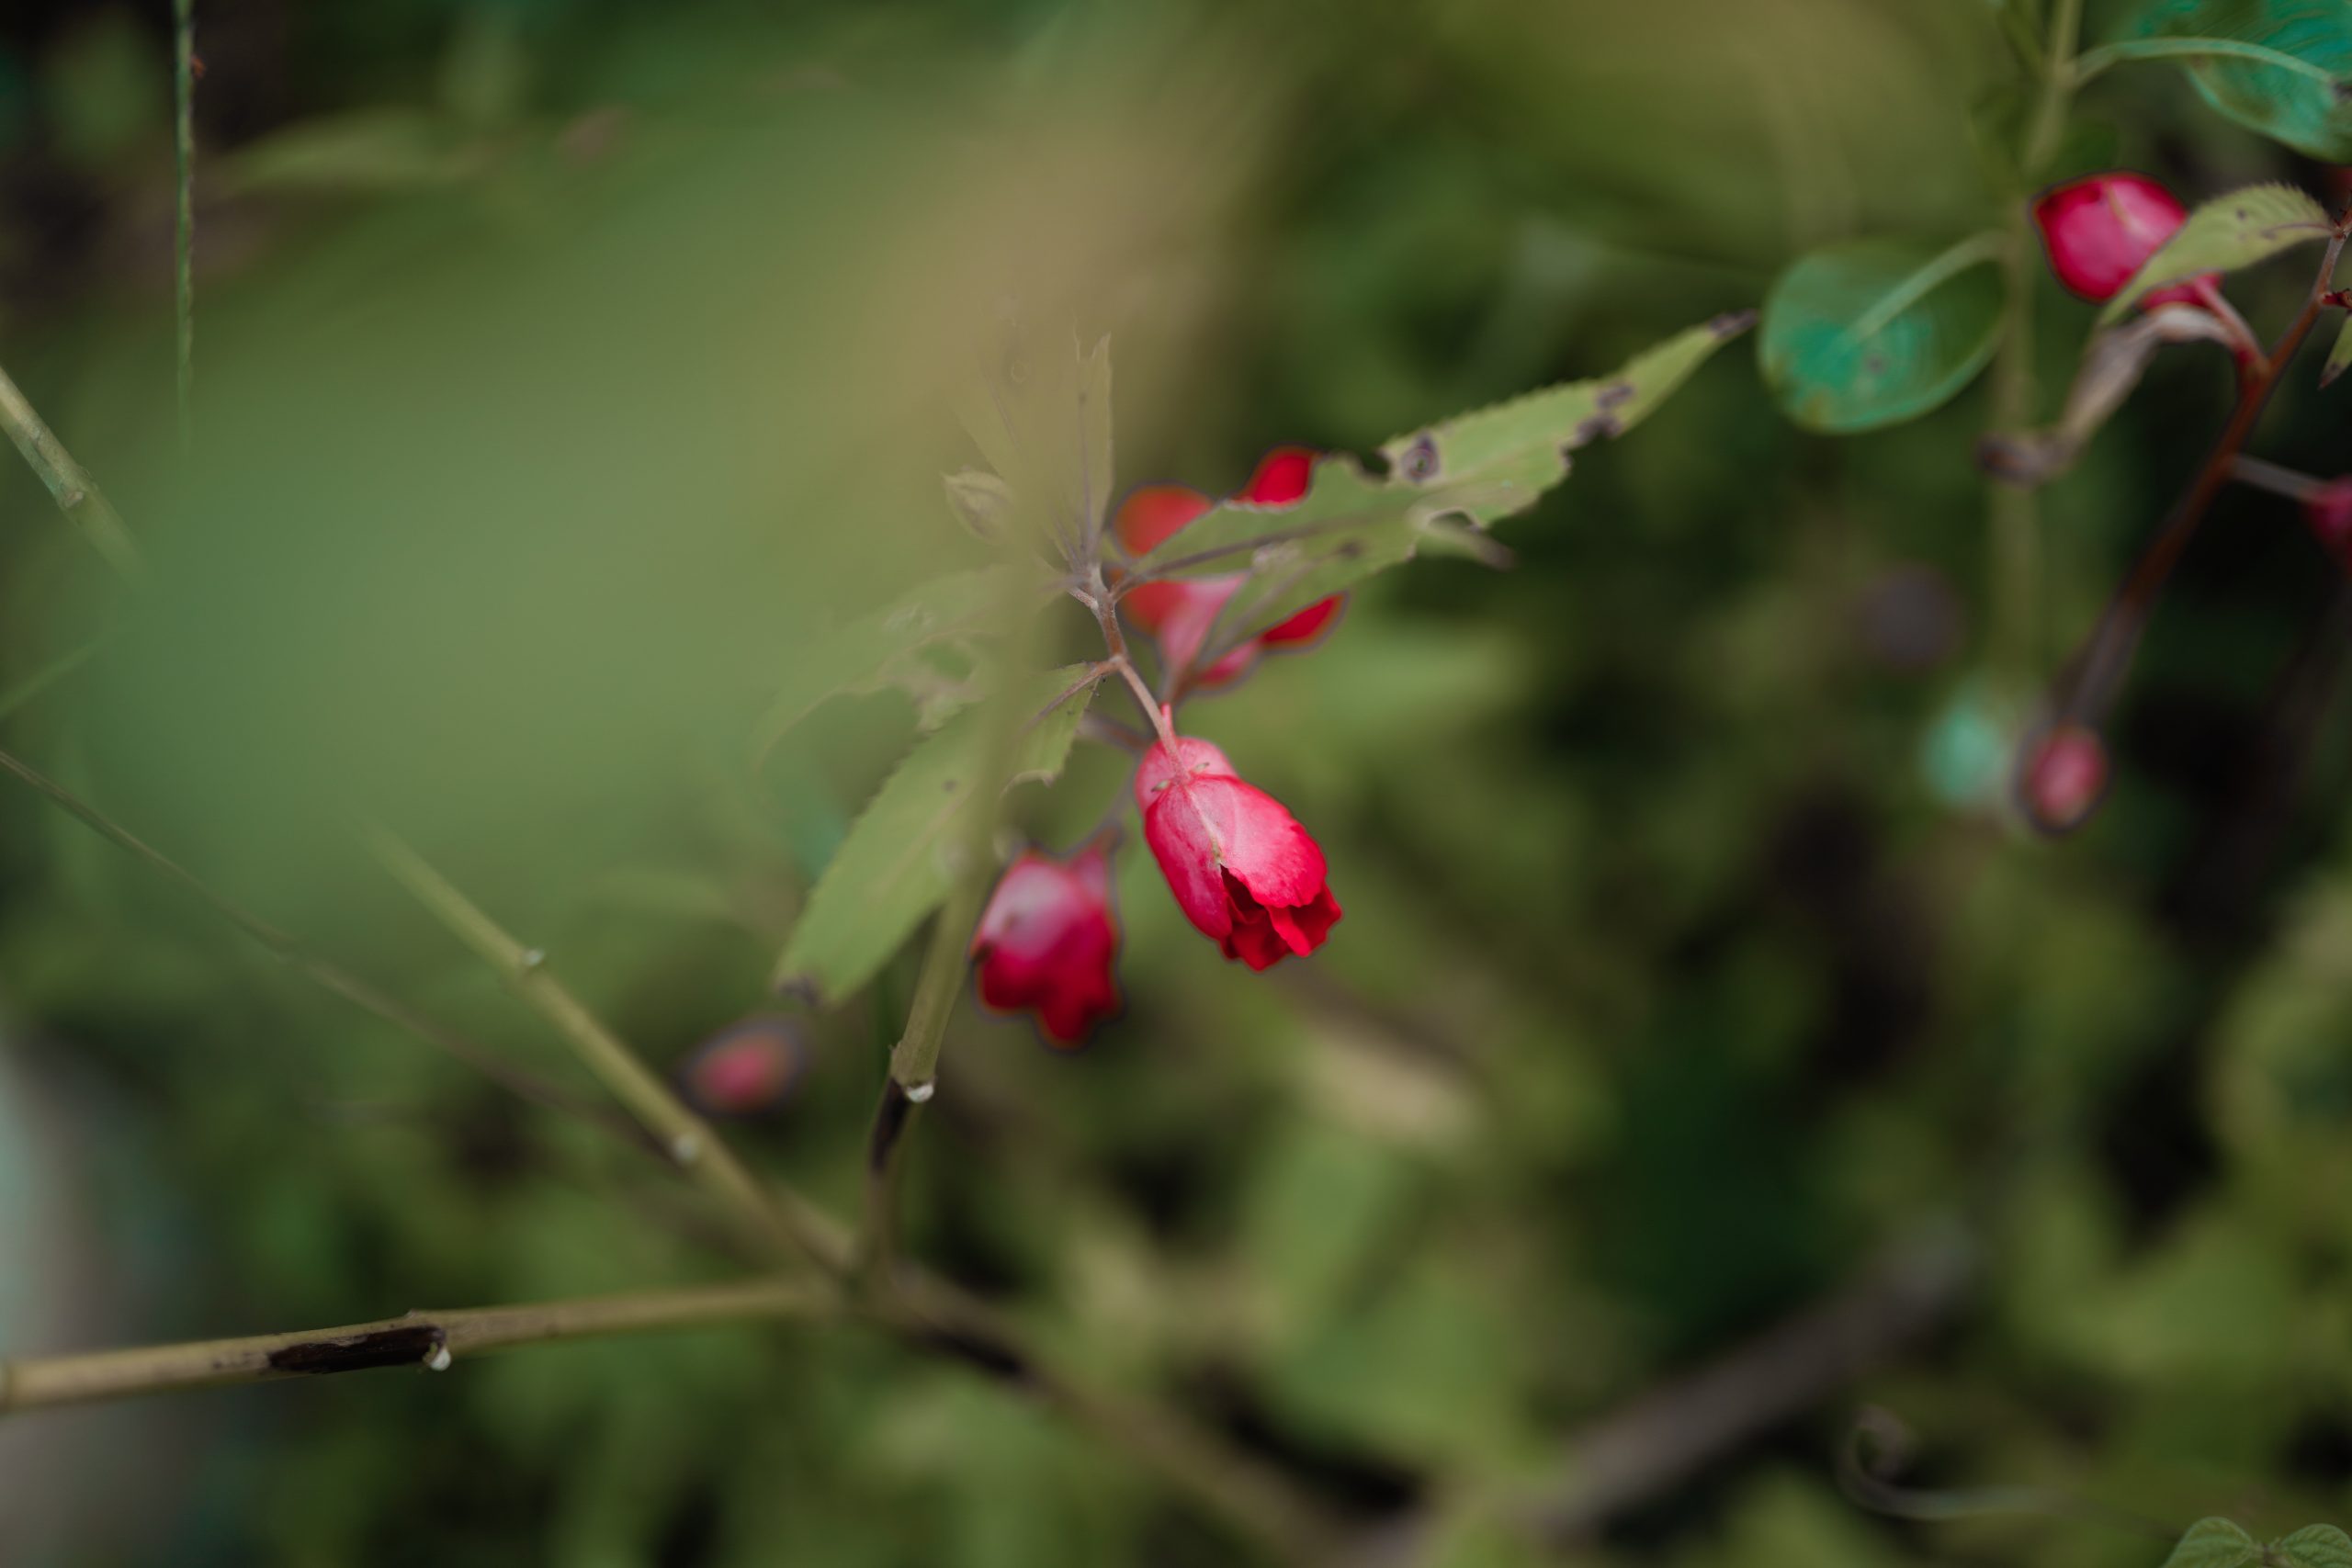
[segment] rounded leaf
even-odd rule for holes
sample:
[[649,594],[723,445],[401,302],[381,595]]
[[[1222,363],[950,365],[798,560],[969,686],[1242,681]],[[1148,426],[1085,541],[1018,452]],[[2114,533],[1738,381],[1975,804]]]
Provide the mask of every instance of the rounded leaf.
[[2186,1530],[2165,1562],[2165,1568],[2238,1568],[2256,1562],[2261,1557],[2261,1545],[2243,1529],[2227,1518],[2209,1517],[2197,1521]]
[[2154,46],[2180,50],[2191,81],[2207,102],[2230,119],[2325,163],[2352,162],[2352,6],[2311,4],[2309,0],[2156,0],[2141,10],[2130,38],[2108,50],[2119,58],[2149,58]]
[[2341,1529],[2332,1525],[2314,1525],[2302,1528],[2274,1543],[2274,1553],[2297,1568],[2352,1568],[2352,1539]]
[[1782,408],[1798,424],[1825,433],[1852,433],[1896,423],[1926,413],[1948,400],[1983,368],[1997,343],[2003,300],[1995,236],[1979,236],[1943,250],[1903,241],[1871,240],[1815,252],[1783,271],[1765,301],[1758,352],[1762,371]]

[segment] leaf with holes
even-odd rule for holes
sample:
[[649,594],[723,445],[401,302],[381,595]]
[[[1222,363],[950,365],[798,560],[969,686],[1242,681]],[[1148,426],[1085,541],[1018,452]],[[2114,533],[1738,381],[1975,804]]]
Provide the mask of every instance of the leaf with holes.
[[2197,1521],[2185,1531],[2164,1564],[2164,1568],[2241,1568],[2259,1561],[2263,1553],[2260,1543],[2235,1523],[2222,1517],[2209,1517]]
[[2113,61],[2170,57],[2180,61],[2201,96],[2227,118],[2326,163],[2352,162],[2352,6],[2298,0],[2156,0],[2140,11],[2124,39],[2086,53],[2082,67],[2094,71]]
[[754,753],[763,757],[818,706],[835,695],[863,695],[895,687],[909,692],[933,723],[969,701],[952,670],[942,668],[934,654],[972,664],[976,641],[1000,630],[1009,610],[1020,604],[1031,572],[1012,567],[995,567],[938,578],[914,588],[890,604],[850,623],[797,659],[756,729]]
[[2352,1538],[2334,1525],[2314,1525],[2304,1527],[2273,1543],[2271,1553],[2294,1568],[2352,1568]]
[[1763,375],[1784,411],[1801,426],[1826,433],[1854,433],[1893,424],[1929,412],[1957,393],[1989,360],[1999,336],[2003,290],[1998,271],[1999,235],[1979,235],[1945,249],[1891,240],[1871,240],[1818,251],[1801,258],[1782,273],[1765,301],[1758,351]]
[[1027,780],[1049,783],[1060,773],[1091,697],[1090,667],[1082,665],[1047,671],[1022,683],[1003,699],[964,713],[919,743],[876,793],[836,852],[797,922],[776,971],[776,985],[800,991],[820,1004],[836,1001],[864,986],[951,890],[982,782],[978,777],[1003,722],[1018,725],[1002,788]]
[[1532,501],[1566,474],[1570,452],[1602,438],[1617,436],[1642,422],[1719,348],[1754,324],[1754,311],[1727,312],[1653,346],[1607,377],[1555,385],[1385,442],[1382,450],[1394,475],[1423,487],[1470,480],[1514,485]]
[[2226,272],[2252,265],[2301,243],[2327,239],[2333,227],[2329,215],[2307,193],[2288,185],[2267,184],[2244,187],[2201,203],[2103,309],[2098,320],[2102,327],[2120,318],[2137,299],[2154,290],[2211,272]]
[[1501,565],[1510,555],[1483,533],[1489,525],[1527,509],[1566,476],[1574,449],[1624,431],[1646,417],[1723,344],[1746,329],[1753,316],[1737,311],[1692,328],[1640,355],[1608,377],[1560,385],[1393,438],[1382,446],[1391,472],[1376,479],[1348,457],[1325,457],[1315,465],[1306,496],[1278,507],[1227,501],[1194,520],[1134,564],[1133,579],[1250,573],[1219,617],[1208,656],[1382,570],[1424,553],[1458,554]]

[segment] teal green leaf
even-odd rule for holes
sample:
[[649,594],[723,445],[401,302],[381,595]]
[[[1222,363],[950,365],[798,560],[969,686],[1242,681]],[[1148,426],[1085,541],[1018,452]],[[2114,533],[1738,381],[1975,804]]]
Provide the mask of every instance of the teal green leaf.
[[1316,464],[1306,497],[1278,508],[1228,501],[1196,519],[1134,565],[1135,579],[1250,572],[1250,580],[1228,602],[1204,660],[1217,650],[1368,577],[1425,552],[1464,555],[1498,565],[1509,556],[1483,532],[1495,522],[1526,510],[1567,475],[1572,451],[1638,424],[1721,346],[1750,325],[1752,314],[1736,311],[1684,331],[1601,378],[1562,384],[1392,438],[1382,448],[1390,471],[1375,479],[1350,457],[1329,457]]
[[2091,73],[2115,61],[2172,57],[2182,60],[2199,94],[2221,114],[2249,129],[2327,163],[2352,161],[2352,6],[2301,0],[2156,0],[2140,12],[2127,38],[2086,53],[2079,69]]
[[2105,306],[2098,321],[2102,326],[2120,319],[2142,296],[2208,272],[2226,272],[2248,265],[2301,243],[2326,239],[2333,230],[2330,217],[2309,194],[2289,185],[2267,184],[2244,187],[2210,199],[2192,209],[2181,226]]
[[967,711],[916,745],[852,826],[796,924],[777,969],[776,984],[801,991],[821,1004],[834,1003],[865,985],[950,891],[969,822],[968,810],[981,799],[979,773],[1000,722],[1020,725],[1004,787],[1022,781],[1049,782],[1059,775],[1091,694],[1088,665],[1050,671],[1023,682],[1003,700]]
[[2163,1568],[2238,1568],[2257,1562],[2263,1553],[2260,1544],[2243,1529],[2226,1518],[2210,1517],[2197,1521],[2185,1531]]
[[2347,313],[2321,371],[2319,383],[2324,389],[2340,377],[2347,367],[2352,367],[2352,315]]
[[996,630],[1009,605],[1018,604],[1025,573],[1022,568],[996,567],[940,577],[920,585],[889,604],[847,625],[797,657],[755,731],[754,755],[764,755],[810,713],[832,696],[868,694],[896,686],[911,693],[933,719],[962,705],[957,692],[944,684],[935,667],[922,657],[929,649],[950,649],[967,653],[973,641]]
[[2352,1538],[2333,1524],[2306,1526],[2274,1543],[2273,1553],[2296,1568],[2352,1568]]
[[1758,353],[1764,376],[1784,411],[1801,426],[1827,433],[1853,433],[1896,423],[1928,412],[1952,397],[1980,371],[1996,347],[2003,300],[1998,269],[1999,237],[1988,233],[1939,251],[1910,242],[1872,239],[1811,253],[1784,270],[1765,301]]

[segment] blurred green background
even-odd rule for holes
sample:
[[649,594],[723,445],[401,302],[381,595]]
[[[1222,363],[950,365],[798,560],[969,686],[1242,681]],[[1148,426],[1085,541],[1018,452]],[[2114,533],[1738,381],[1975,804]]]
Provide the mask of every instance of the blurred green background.
[[[2275,501],[2230,496],[2164,601],[2115,728],[2116,791],[2089,831],[2049,844],[2002,818],[1977,389],[1917,423],[1845,442],[1799,434],[1775,412],[1741,344],[1509,532],[1518,570],[1419,564],[1360,593],[1333,637],[1188,716],[1322,840],[1347,918],[1315,960],[1252,977],[1187,930],[1136,841],[1120,857],[1126,1016],[1077,1057],[966,1007],[908,1172],[908,1245],[1098,1376],[1177,1403],[1370,1523],[1494,1495],[1557,1517],[1553,1558],[1592,1564],[2156,1563],[2162,1542],[2052,1517],[1892,1520],[1841,1495],[1834,1461],[1866,1400],[1915,1428],[1918,1484],[2055,1486],[2166,1524],[2230,1512],[2267,1537],[2352,1508],[2352,910],[2335,803],[2351,771],[2335,570]],[[1013,305],[1114,335],[1121,476],[1230,490],[1273,443],[1367,452],[1395,432],[1623,356],[1763,290],[1803,248],[1865,232],[1952,237],[1999,220],[1982,143],[2014,73],[1982,0],[1480,0],[1201,5],[201,0],[195,456],[172,433],[170,43],[164,6],[27,0],[0,22],[0,359],[119,503],[153,566],[143,592],[114,584],[20,464],[0,464],[0,687],[55,673],[0,736],[237,899],[552,1077],[575,1073],[559,1043],[352,848],[353,812],[390,821],[666,1067],[748,1014],[816,867],[913,729],[896,697],[832,704],[756,779],[743,740],[797,649],[925,575],[984,558],[940,503],[939,473],[972,459],[947,406]],[[725,1277],[689,1195],[313,988],[83,829],[13,786],[0,806],[0,1351],[28,1354]],[[1109,1451],[964,1371],[849,1328],[685,1333],[0,1423],[0,1562],[41,1564],[1208,1564],[1255,1551]],[[2221,356],[2173,355],[2043,505],[2042,663],[2080,636],[2229,405]],[[749,1154],[846,1213],[908,968],[808,1028],[812,1066],[789,1104],[739,1128]],[[2335,187],[2154,69],[2103,76],[2077,107],[2077,162],[2142,168],[2192,197],[2261,177]],[[1067,844],[1125,786],[1121,759],[1099,751],[1021,804],[1026,830]],[[2265,427],[2265,454],[2332,474],[2344,436],[2304,367]],[[2093,313],[2036,280],[2045,416]],[[2292,310],[2301,264],[2232,285],[2259,326]],[[1482,1537],[1425,1561],[1535,1562],[1527,1545]],[[1677,1382],[1728,1356],[1766,1384]]]

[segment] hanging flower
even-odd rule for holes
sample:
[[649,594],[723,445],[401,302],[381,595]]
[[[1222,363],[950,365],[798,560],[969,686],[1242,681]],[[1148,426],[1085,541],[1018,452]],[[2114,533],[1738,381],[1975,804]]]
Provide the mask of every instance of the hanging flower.
[[1111,899],[1107,853],[1098,843],[1063,862],[1033,850],[1021,854],[1004,873],[980,917],[968,953],[977,966],[980,1000],[995,1010],[1033,1012],[1046,1041],[1062,1049],[1080,1044],[1097,1023],[1115,1013],[1121,1004],[1114,967],[1120,937]]
[[1139,767],[1135,784],[1145,837],[1181,908],[1196,928],[1218,942],[1224,953],[1261,971],[1288,955],[1305,956],[1319,947],[1342,912],[1328,887],[1326,861],[1317,844],[1278,801],[1238,777],[1221,750],[1204,740],[1181,738],[1173,758],[1163,742],[1150,749]]

